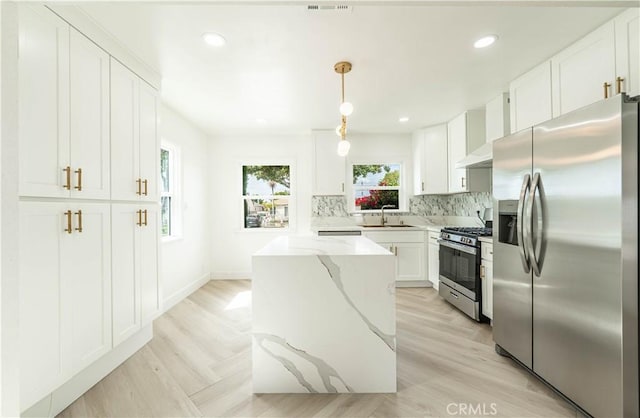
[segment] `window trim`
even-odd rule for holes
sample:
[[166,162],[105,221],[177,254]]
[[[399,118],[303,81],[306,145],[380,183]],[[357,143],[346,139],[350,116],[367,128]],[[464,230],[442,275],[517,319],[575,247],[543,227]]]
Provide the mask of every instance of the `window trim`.
[[[182,166],[181,151],[180,147],[162,138],[160,148],[160,155],[163,149],[169,152],[169,192],[165,192],[163,183],[160,186],[160,219],[162,219],[162,205],[161,203],[162,197],[171,197],[170,218],[170,229],[171,233],[168,235],[163,235],[161,229],[160,233],[162,242],[169,242],[179,240],[183,238],[182,231]],[[162,176],[160,172],[159,177],[161,183],[162,181]]]
[[355,191],[362,188],[356,188],[353,182],[353,165],[379,165],[400,164],[400,186],[374,186],[368,187],[368,189],[387,190],[398,190],[399,207],[395,209],[385,209],[385,212],[406,212],[408,207],[407,200],[407,195],[408,179],[406,175],[407,169],[407,165],[406,158],[400,157],[392,157],[383,159],[377,158],[360,158],[353,160],[349,160],[346,179],[347,187],[348,209],[350,213],[365,214],[370,214],[381,213],[381,209],[361,210],[357,210],[355,204]]
[[[255,234],[292,233],[297,231],[297,191],[296,183],[297,179],[296,164],[296,160],[292,158],[270,158],[250,158],[238,160],[236,172],[237,174],[237,208],[236,213],[238,213],[236,222],[237,230],[243,233]],[[246,228],[244,221],[244,202],[248,196],[242,195],[242,179],[244,166],[261,166],[277,165],[289,166],[290,182],[289,193],[288,216],[289,220],[288,227],[278,228]],[[256,198],[264,197],[271,198],[271,195],[265,196],[260,195]]]

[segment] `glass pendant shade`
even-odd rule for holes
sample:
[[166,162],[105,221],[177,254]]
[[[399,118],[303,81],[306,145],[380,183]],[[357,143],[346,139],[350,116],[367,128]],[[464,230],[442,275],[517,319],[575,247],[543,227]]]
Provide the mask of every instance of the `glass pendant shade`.
[[348,140],[344,139],[341,139],[338,144],[337,151],[338,155],[343,157],[347,155],[349,151],[350,147],[350,144]]
[[353,112],[354,108],[352,104],[350,102],[346,102],[346,101],[342,103],[339,108],[341,115],[346,116],[350,116]]

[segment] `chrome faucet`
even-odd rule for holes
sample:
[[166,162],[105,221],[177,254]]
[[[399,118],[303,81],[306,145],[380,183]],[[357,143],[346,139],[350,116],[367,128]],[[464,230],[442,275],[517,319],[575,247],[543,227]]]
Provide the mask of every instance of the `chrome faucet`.
[[384,210],[387,208],[394,208],[397,206],[393,205],[383,205],[381,208],[381,225],[384,226],[385,224]]

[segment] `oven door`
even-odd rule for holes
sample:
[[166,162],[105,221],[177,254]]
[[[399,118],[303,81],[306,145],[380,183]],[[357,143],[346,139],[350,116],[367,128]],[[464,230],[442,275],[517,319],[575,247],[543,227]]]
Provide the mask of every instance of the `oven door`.
[[477,248],[444,240],[439,240],[440,246],[439,257],[440,267],[439,274],[442,281],[469,298],[475,301],[479,300],[479,256]]

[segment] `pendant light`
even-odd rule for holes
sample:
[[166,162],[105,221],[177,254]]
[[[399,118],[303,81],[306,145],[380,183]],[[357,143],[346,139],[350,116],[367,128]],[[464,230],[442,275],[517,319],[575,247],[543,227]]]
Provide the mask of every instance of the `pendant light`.
[[341,103],[339,109],[341,116],[341,124],[336,129],[336,134],[341,138],[338,144],[337,150],[338,156],[346,156],[348,153],[350,148],[350,144],[346,137],[346,128],[347,116],[351,115],[353,111],[353,106],[351,103],[344,100],[344,74],[350,72],[352,68],[352,64],[348,62],[343,61],[335,64],[334,69],[337,73],[341,75]]

